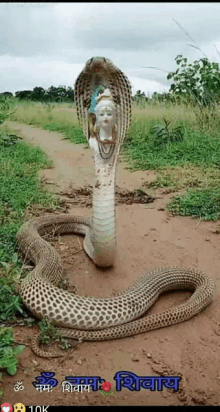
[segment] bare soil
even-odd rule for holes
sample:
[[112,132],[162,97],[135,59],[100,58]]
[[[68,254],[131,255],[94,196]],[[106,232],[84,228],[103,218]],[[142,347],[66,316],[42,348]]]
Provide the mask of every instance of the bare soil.
[[[146,269],[167,266],[186,266],[207,272],[214,280],[217,286],[216,299],[204,311],[188,321],[172,326],[117,340],[98,342],[83,342],[73,351],[68,353],[65,358],[43,359],[34,355],[30,347],[31,339],[38,330],[37,322],[33,328],[21,327],[14,327],[15,340],[28,346],[19,356],[18,374],[14,377],[5,375],[3,379],[4,401],[12,404],[20,402],[26,405],[179,405],[220,405],[220,324],[219,313],[220,257],[219,253],[220,241],[218,222],[206,222],[186,217],[172,217],[163,209],[166,203],[174,193],[168,194],[161,189],[145,197],[145,203],[134,203],[135,193],[147,181],[152,181],[157,175],[153,172],[147,171],[131,172],[126,169],[126,165],[120,161],[118,168],[118,192],[127,193],[126,202],[117,204],[117,260],[113,268],[103,270],[95,266],[82,249],[82,239],[76,236],[63,236],[53,243],[63,258],[64,276],[68,281],[70,289],[76,284],[77,293],[102,297],[110,295],[127,287],[141,274],[145,273]],[[68,213],[75,215],[89,216],[91,212],[91,187],[93,183],[92,165],[89,150],[82,145],[75,145],[62,139],[62,135],[15,123],[7,122],[12,129],[19,130],[26,142],[39,146],[53,158],[55,165],[54,169],[43,170],[41,176],[48,188],[57,194],[66,204]],[[114,374],[119,371],[130,371],[139,376],[153,376],[176,375],[181,376],[180,389],[176,392],[165,388],[160,392],[143,389],[139,392],[132,392],[124,387],[120,393],[115,390]],[[113,394],[105,397],[98,392],[69,393],[62,391],[61,383],[66,376],[99,376],[112,384]],[[177,291],[163,294],[147,313],[156,313],[186,301],[191,293],[186,291]],[[59,385],[50,393],[36,391],[32,383],[40,373],[53,371]],[[13,389],[15,381],[23,382],[24,390],[16,392]],[[38,209],[38,215],[43,212]]]

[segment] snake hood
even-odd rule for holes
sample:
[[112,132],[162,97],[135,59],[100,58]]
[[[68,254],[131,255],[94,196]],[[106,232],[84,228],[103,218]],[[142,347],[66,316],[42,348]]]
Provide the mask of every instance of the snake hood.
[[74,90],[74,96],[77,107],[77,114],[80,125],[83,127],[84,135],[88,141],[90,136],[89,137],[88,125],[90,108],[94,109],[94,98],[97,97],[98,91],[102,91],[105,89],[109,89],[116,107],[116,117],[117,137],[116,150],[118,154],[121,145],[125,137],[126,133],[131,121],[131,115],[132,95],[130,82],[123,72],[108,59],[104,57],[93,57],[87,61],[84,68],[76,80]]

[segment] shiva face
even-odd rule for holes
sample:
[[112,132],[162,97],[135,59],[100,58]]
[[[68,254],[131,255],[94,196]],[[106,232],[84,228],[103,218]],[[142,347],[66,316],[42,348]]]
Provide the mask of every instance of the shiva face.
[[110,129],[114,126],[116,122],[116,118],[115,114],[114,105],[112,101],[104,100],[99,102],[97,106],[95,111],[96,117],[96,123],[100,128],[105,130]]

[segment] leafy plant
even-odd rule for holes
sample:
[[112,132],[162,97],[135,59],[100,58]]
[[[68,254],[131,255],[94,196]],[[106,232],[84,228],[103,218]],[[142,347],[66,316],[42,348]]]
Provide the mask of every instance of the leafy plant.
[[[4,269],[4,277],[0,278],[0,321],[7,323],[22,323],[28,326],[32,324],[35,320],[28,315],[22,308],[22,303],[21,299],[14,290],[13,286],[17,281],[20,276],[21,271],[17,264],[18,257],[15,252],[12,257],[12,262],[8,263],[4,262],[0,262]],[[21,315],[23,317],[20,319]]]
[[0,146],[6,146],[4,147],[12,146],[18,143],[19,140],[22,140],[22,138],[14,134],[10,134],[6,133],[0,131]]
[[168,143],[173,143],[183,141],[184,131],[182,126],[178,126],[174,128],[170,128],[170,123],[172,123],[164,118],[165,126],[161,125],[157,125],[152,127],[150,131],[150,141],[156,146],[163,146]]
[[10,328],[1,328],[0,331],[0,368],[6,368],[7,373],[11,375],[15,375],[17,373],[17,369],[18,361],[17,356],[25,349],[25,345],[20,345],[14,348],[13,347],[14,342],[13,335],[13,330],[10,326]]
[[53,324],[47,319],[43,319],[43,320],[39,322],[39,326],[41,331],[41,342],[45,344],[47,344],[51,342],[51,340],[54,341],[59,341],[61,337],[60,333],[57,330]]
[[[21,300],[20,296],[16,295],[11,287],[6,284],[7,279],[1,278],[0,281],[0,320],[2,321],[7,320],[15,320],[16,318],[15,316],[18,312],[23,315],[25,314],[21,306]],[[6,267],[7,270],[9,265],[9,263],[1,262],[2,266]]]
[[193,99],[195,103],[199,103],[203,105],[208,107],[214,103],[219,101],[220,97],[220,71],[219,64],[214,62],[210,62],[206,57],[200,59],[193,62],[193,64],[188,64],[187,59],[181,55],[178,55],[175,59],[178,66],[181,66],[174,72],[170,72],[167,76],[167,80],[173,79],[174,83],[170,87],[170,93],[173,93],[181,95],[188,96],[192,103]]
[[66,350],[70,347],[73,346],[69,344],[67,339],[63,338],[59,331],[58,332],[57,328],[46,318],[39,322],[39,326],[41,331],[41,342],[45,344],[49,344],[52,342],[60,342],[60,345],[62,349]]

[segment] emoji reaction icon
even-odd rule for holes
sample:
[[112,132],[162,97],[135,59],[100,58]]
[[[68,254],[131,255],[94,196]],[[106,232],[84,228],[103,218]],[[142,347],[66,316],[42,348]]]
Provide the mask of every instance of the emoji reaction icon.
[[24,406],[22,403],[18,403],[14,405],[14,412],[25,412],[26,410],[25,404]]
[[1,412],[12,412],[13,408],[12,408],[11,404],[7,403],[3,403],[2,405],[1,403]]

